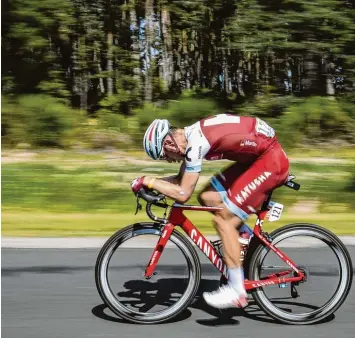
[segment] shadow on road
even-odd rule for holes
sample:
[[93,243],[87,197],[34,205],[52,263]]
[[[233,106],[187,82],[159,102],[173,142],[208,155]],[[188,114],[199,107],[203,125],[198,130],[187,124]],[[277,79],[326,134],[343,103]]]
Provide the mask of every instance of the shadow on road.
[[[161,310],[171,306],[180,298],[180,295],[184,293],[186,286],[183,279],[175,278],[166,278],[153,282],[138,280],[127,281],[124,285],[126,290],[116,293],[122,304],[137,312],[156,311],[158,307]],[[276,324],[280,325],[279,323],[267,315],[257,306],[253,300],[250,300],[249,306],[244,310],[240,309],[230,309],[221,311],[208,306],[204,301],[202,297],[202,292],[215,290],[219,285],[219,280],[201,279],[200,286],[195,298],[188,308],[167,323],[176,322],[184,320],[191,316],[191,311],[188,309],[198,309],[212,316],[208,319],[197,319],[196,322],[201,325],[214,327],[218,326],[233,325],[239,325],[239,321],[235,317],[239,318],[244,317],[261,322]],[[92,313],[97,317],[106,320],[121,323],[130,323],[127,321],[116,317],[107,313],[106,309],[106,305],[102,304],[92,308]],[[280,308],[285,311],[293,311],[289,308],[296,304],[291,300],[276,300]],[[298,302],[297,304],[310,309],[315,309],[316,307]],[[330,321],[334,318],[334,314],[327,319],[322,323]]]

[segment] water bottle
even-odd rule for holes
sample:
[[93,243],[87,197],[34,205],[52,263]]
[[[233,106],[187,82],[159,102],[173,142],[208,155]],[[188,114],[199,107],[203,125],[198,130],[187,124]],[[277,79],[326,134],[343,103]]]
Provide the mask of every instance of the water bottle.
[[253,232],[251,228],[246,224],[245,223],[238,228],[239,236],[239,241],[241,245],[240,261],[243,262],[244,259],[246,255],[251,237],[253,236]]
[[249,242],[251,238],[253,235],[253,231],[247,224],[243,223],[238,229],[239,235],[239,237],[241,244],[245,244],[245,245],[249,244]]

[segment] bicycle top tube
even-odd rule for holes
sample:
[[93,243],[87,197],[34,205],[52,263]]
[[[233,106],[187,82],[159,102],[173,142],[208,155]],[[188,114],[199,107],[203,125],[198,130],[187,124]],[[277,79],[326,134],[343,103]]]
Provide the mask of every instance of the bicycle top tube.
[[207,211],[209,212],[214,211],[218,211],[223,209],[222,207],[206,206],[191,205],[185,204],[175,203],[171,206],[174,208],[180,208],[184,210],[190,210],[203,211]]

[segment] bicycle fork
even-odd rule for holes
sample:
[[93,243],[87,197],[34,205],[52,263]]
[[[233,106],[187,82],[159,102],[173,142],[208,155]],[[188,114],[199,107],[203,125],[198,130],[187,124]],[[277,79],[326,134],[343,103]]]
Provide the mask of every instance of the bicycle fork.
[[155,268],[166,245],[174,229],[174,225],[171,223],[167,223],[164,227],[161,235],[156,245],[148,264],[145,270],[144,276],[146,279],[150,279],[154,273]]

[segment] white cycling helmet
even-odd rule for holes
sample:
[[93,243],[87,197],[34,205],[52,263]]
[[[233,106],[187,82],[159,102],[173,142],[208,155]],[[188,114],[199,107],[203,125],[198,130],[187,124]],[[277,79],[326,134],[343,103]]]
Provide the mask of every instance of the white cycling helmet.
[[145,151],[149,157],[155,160],[159,159],[162,154],[162,148],[163,140],[169,131],[171,126],[168,120],[164,119],[155,119],[150,125],[146,131],[143,140],[143,144]]

